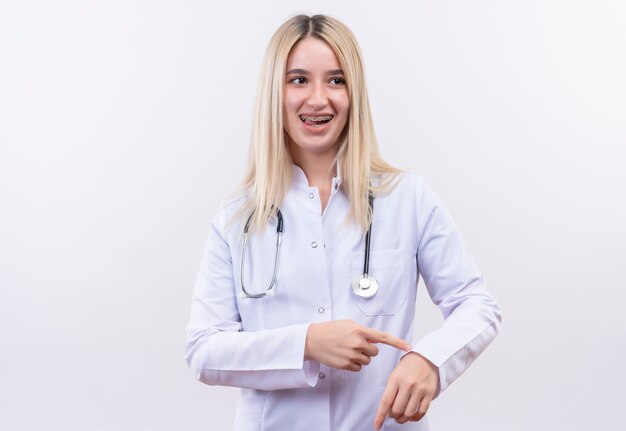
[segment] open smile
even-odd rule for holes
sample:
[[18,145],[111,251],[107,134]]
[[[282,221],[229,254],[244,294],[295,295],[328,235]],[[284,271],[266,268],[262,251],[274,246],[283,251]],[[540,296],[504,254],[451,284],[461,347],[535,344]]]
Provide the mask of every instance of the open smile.
[[334,117],[333,115],[312,116],[301,114],[299,116],[300,120],[308,126],[315,127],[321,127],[326,124],[330,122]]

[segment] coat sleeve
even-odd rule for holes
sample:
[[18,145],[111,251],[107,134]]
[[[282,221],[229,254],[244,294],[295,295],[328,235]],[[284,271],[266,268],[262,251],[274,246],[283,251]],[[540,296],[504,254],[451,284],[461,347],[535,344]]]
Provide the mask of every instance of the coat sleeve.
[[209,385],[220,385],[265,390],[311,387],[316,385],[320,364],[315,361],[304,361],[304,350],[308,324],[300,324],[253,332],[245,331],[238,311],[231,253],[225,234],[225,212],[223,208],[212,222],[192,298],[190,319],[186,327],[187,338],[185,350],[186,361],[198,380]]
[[436,395],[447,388],[454,380],[460,376],[493,340],[497,334],[501,321],[501,311],[493,296],[486,290],[483,276],[467,248],[452,218],[429,187],[418,177],[417,190],[417,229],[418,235],[417,265],[433,303],[438,306],[445,319],[442,326],[413,343],[413,351],[420,353],[439,368],[439,386]]

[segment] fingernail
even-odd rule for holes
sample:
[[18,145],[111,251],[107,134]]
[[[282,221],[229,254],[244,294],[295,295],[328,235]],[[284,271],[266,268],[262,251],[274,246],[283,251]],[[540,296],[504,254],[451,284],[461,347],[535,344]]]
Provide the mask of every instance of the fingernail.
[[407,351],[407,352],[412,350],[412,346],[411,346],[407,344],[405,346],[405,351]]

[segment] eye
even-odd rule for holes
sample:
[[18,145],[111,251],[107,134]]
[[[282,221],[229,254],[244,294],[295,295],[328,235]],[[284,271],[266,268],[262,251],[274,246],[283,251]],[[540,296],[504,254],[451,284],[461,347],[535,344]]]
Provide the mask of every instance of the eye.
[[334,85],[345,85],[346,83],[345,79],[341,77],[332,77],[329,82]]
[[291,83],[299,85],[304,84],[306,83],[306,79],[304,77],[298,76],[290,79],[288,82]]

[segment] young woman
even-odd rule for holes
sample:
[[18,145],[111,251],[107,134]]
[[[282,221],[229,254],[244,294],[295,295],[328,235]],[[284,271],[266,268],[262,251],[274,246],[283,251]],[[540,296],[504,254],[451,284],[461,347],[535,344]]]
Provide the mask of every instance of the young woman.
[[[194,292],[187,334],[186,360],[198,379],[206,384],[242,387],[236,409],[235,430],[429,430],[425,416],[432,399],[452,383],[495,338],[500,322],[500,308],[484,287],[483,277],[466,248],[449,214],[419,176],[395,169],[380,158],[374,133],[360,51],[352,32],[344,25],[331,17],[299,15],[282,24],[270,41],[262,68],[255,112],[250,163],[242,192],[225,204],[213,221]],[[420,273],[431,298],[445,316],[443,326],[423,338],[413,339],[416,290]]]

